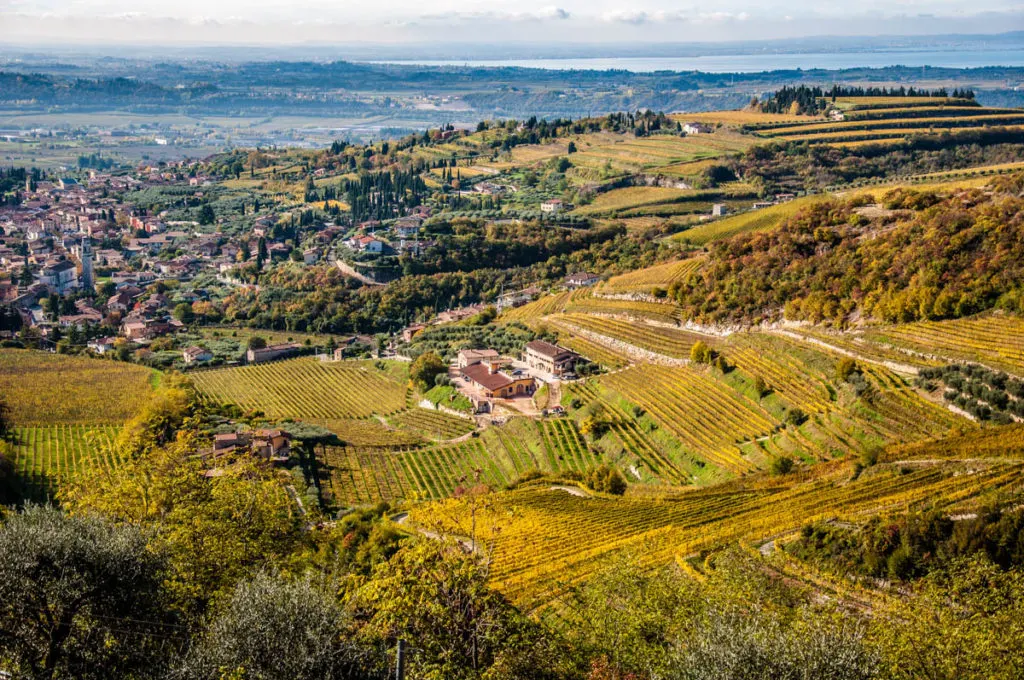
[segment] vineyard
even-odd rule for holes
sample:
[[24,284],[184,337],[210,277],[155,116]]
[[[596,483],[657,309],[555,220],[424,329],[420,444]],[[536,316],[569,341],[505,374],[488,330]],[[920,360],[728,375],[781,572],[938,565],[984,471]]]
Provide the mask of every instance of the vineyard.
[[4,349],[0,351],[0,391],[11,410],[11,420],[18,425],[88,424],[95,425],[120,424],[132,417],[151,390],[151,380],[155,373],[147,368],[126,363],[24,350]]
[[980,362],[1024,377],[1024,320],[1002,314],[991,314],[984,316],[937,322],[924,322],[888,327],[869,333],[868,337],[877,342],[895,345],[911,351],[929,355],[940,354],[951,359]]
[[197,389],[205,399],[214,402],[235,404],[245,410],[260,411],[273,418],[338,419],[367,417],[374,414],[387,415],[403,409],[406,403],[406,388],[401,383],[378,371],[358,364],[321,362],[310,357],[250,366],[203,371],[190,374]]
[[[539,485],[492,497],[491,511],[477,518],[477,538],[496,547],[492,582],[515,602],[529,609],[552,607],[561,590],[584,579],[617,553],[631,553],[650,565],[666,565],[730,545],[755,546],[795,531],[807,523],[824,519],[854,521],[871,513],[939,507],[950,513],[972,508],[1006,490],[1019,489],[1024,479],[1024,469],[1018,442],[1013,457],[965,466],[954,459],[947,464],[902,469],[896,464],[883,463],[851,480],[850,462],[823,464],[786,478],[765,478],[721,485],[703,490],[670,493],[658,498],[616,498],[581,497]],[[449,500],[413,509],[410,519],[421,527],[469,536],[465,501]],[[806,565],[781,565],[768,561],[791,576],[818,579]],[[1016,433],[1001,433],[1004,444]],[[957,454],[971,456],[972,448]],[[925,449],[918,455],[931,458]]]
[[743,456],[738,443],[771,435],[776,425],[767,412],[734,391],[713,380],[709,380],[695,369],[675,369],[642,365],[602,378],[601,383],[642,407],[662,427],[673,433],[690,452],[724,470],[734,473],[744,473],[755,469],[760,461],[749,460]]
[[475,429],[475,424],[472,420],[451,415],[438,411],[416,407],[403,412],[390,419],[391,423],[397,427],[413,431],[437,440],[445,440],[454,439],[467,434]]
[[614,299],[589,295],[590,291],[586,290],[587,295],[574,295],[565,306],[564,311],[571,314],[615,315],[648,320],[664,324],[677,324],[680,320],[680,310],[675,304],[667,301],[665,303]]
[[29,498],[42,499],[53,494],[59,485],[72,479],[81,471],[91,466],[99,465],[109,469],[120,463],[110,447],[121,428],[114,426],[64,425],[16,427],[12,438],[13,448],[12,462],[15,474],[20,478]]
[[662,288],[667,289],[674,283],[684,283],[695,273],[699,270],[704,261],[699,258],[691,258],[675,262],[672,262],[634,271],[611,278],[601,285],[600,290],[601,294],[628,294],[635,293],[650,294],[653,288]]
[[901,140],[916,134],[931,134],[998,127],[1017,129],[1024,123],[1024,113],[1019,110],[966,106],[964,101],[931,98],[923,101],[901,101],[895,97],[881,102],[875,98],[848,98],[836,105],[846,109],[841,120],[806,119],[789,124],[756,126],[757,134],[768,138],[817,143],[849,143],[865,140]]
[[724,240],[743,233],[773,229],[785,219],[795,214],[802,208],[825,198],[820,196],[809,196],[764,208],[745,212],[705,223],[682,232],[674,237],[678,241],[695,246],[703,246],[715,241]]
[[[657,326],[615,318],[592,316],[581,314],[561,314],[547,318],[548,322],[557,328],[570,332],[584,331],[590,334],[590,340],[598,336],[630,345],[651,352],[673,358],[687,359],[694,343],[699,340],[711,342],[708,338],[681,330],[661,326]],[[605,341],[599,344],[609,344]]]

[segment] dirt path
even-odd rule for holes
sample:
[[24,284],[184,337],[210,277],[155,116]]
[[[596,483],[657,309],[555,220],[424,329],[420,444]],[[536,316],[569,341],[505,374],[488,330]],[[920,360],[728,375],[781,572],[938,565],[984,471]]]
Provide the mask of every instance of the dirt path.
[[917,376],[920,370],[916,367],[906,364],[869,358],[856,352],[836,346],[822,340],[782,329],[770,329],[765,332],[782,336],[791,339],[824,348],[834,353],[868,363],[885,367],[897,373],[913,376]]
[[591,498],[591,495],[578,487],[573,486],[555,485],[550,487],[550,490],[556,491],[562,491],[574,496],[582,498]]

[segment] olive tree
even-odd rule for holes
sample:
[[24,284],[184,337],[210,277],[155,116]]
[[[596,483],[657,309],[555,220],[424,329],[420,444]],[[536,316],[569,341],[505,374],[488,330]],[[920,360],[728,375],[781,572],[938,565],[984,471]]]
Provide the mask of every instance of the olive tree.
[[167,651],[175,645],[177,627],[167,619],[160,601],[163,559],[148,549],[145,535],[135,527],[115,525],[93,516],[69,516],[53,507],[33,506],[9,517],[0,528],[0,655],[14,676],[36,679],[146,677],[158,674]]

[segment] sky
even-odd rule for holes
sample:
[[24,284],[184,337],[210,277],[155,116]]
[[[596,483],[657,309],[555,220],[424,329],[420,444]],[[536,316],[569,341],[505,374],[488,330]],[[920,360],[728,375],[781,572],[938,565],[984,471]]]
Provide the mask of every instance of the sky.
[[567,42],[579,43],[728,41],[832,35],[912,35],[990,33],[1024,30],[1024,0],[766,0],[719,0],[690,4],[661,0],[382,0],[374,2],[343,0],[0,0],[0,43],[114,44],[285,44],[353,41],[366,43]]

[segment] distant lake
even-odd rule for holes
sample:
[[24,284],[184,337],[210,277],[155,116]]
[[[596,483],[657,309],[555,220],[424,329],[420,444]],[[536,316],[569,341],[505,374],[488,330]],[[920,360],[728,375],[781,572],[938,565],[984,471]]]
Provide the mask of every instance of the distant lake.
[[637,72],[672,71],[700,71],[714,73],[734,73],[818,68],[831,70],[862,67],[911,66],[927,66],[957,68],[992,66],[1024,67],[1024,47],[1018,49],[1001,47],[992,49],[926,50],[921,49],[806,53],[787,53],[767,52],[731,55],[715,55],[684,57],[657,57],[477,60],[383,60],[370,63],[433,66],[514,67],[560,70],[605,70],[616,69]]

